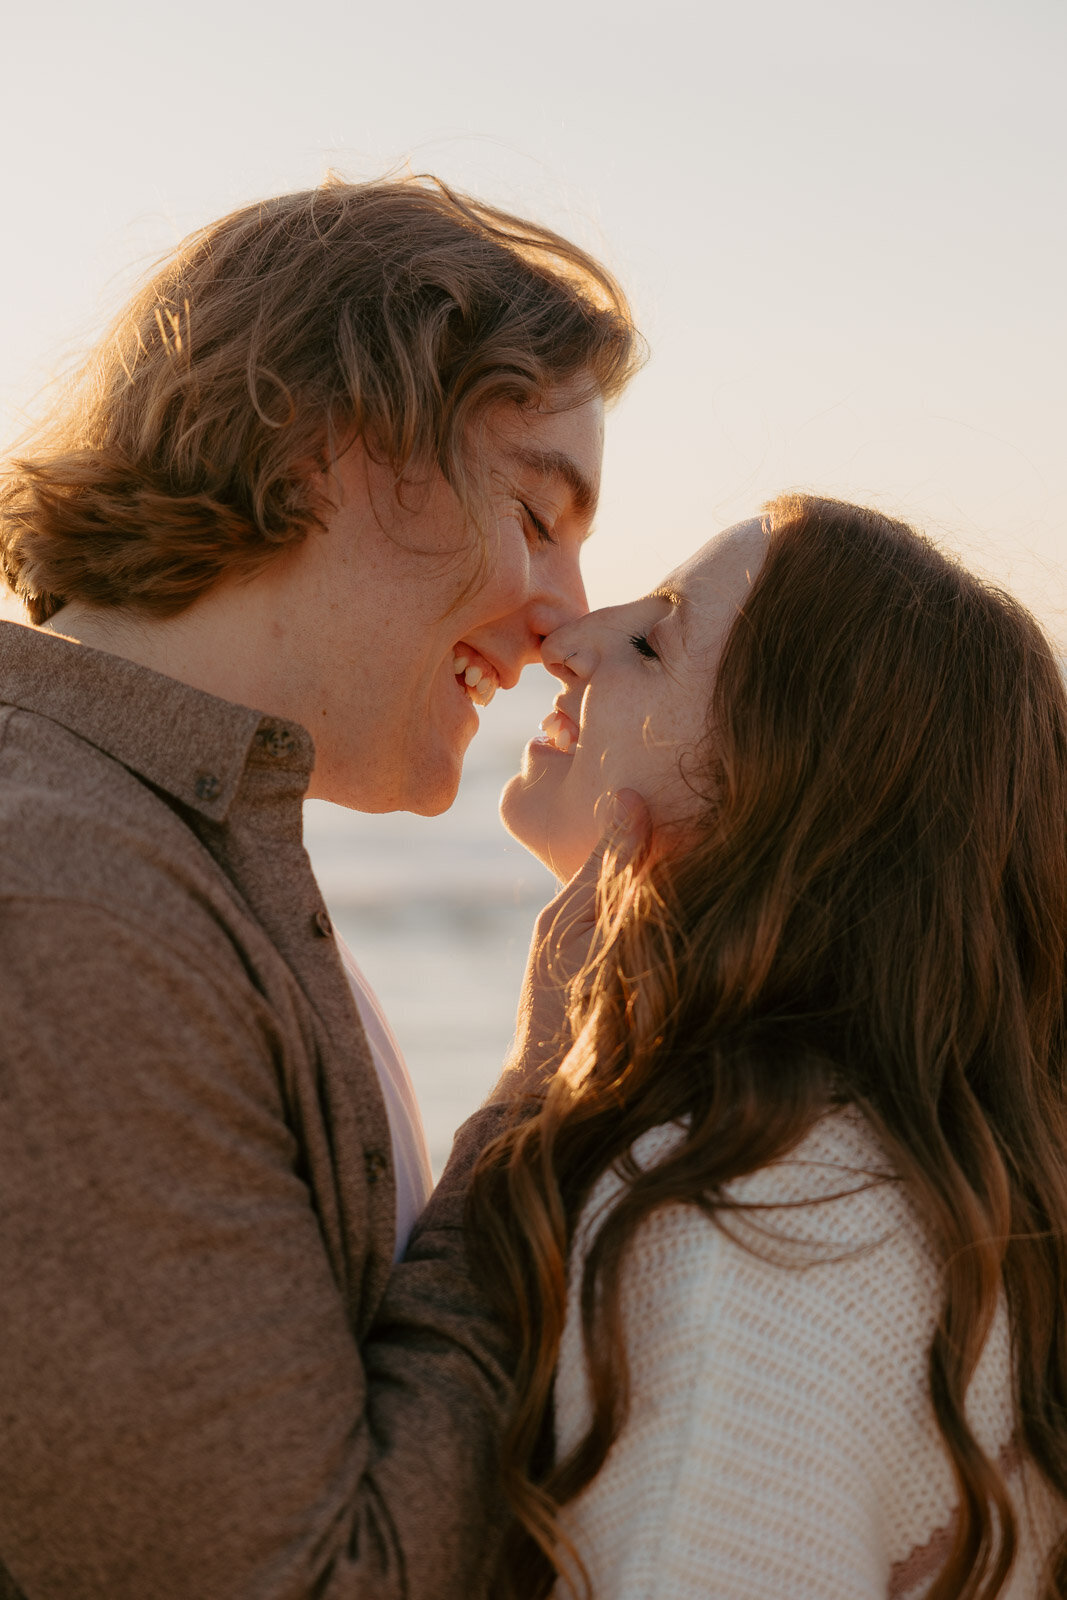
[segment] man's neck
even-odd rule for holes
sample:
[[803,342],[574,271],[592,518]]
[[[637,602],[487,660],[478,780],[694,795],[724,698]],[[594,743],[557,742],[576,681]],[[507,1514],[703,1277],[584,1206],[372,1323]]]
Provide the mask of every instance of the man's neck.
[[[220,585],[175,617],[157,618],[120,608],[96,607],[77,600],[64,607],[40,629],[123,658],[217,696],[293,721],[300,721],[302,708],[291,675],[285,672],[272,631],[272,586],[259,586],[254,582],[244,585]],[[283,687],[289,676],[290,692]]]

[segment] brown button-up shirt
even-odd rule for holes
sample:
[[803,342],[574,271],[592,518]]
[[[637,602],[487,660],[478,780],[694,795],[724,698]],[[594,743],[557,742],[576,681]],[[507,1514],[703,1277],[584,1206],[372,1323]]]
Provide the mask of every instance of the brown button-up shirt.
[[365,1600],[468,1600],[482,1590],[497,1528],[495,1443],[507,1389],[500,1338],[467,1279],[459,1221],[466,1168],[500,1115],[487,1111],[469,1124],[405,1262],[391,1275],[395,1201],[387,1113],[301,837],[301,806],[314,756],[307,732],[111,656],[10,623],[0,623],[0,1600]]

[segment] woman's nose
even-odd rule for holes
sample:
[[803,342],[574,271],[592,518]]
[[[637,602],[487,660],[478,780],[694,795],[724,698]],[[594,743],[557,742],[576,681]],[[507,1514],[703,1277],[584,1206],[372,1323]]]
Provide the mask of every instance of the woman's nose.
[[543,641],[541,652],[542,662],[548,671],[568,684],[574,679],[587,677],[591,668],[592,644],[590,631],[587,625],[592,614],[588,614],[576,622],[570,623],[558,628]]

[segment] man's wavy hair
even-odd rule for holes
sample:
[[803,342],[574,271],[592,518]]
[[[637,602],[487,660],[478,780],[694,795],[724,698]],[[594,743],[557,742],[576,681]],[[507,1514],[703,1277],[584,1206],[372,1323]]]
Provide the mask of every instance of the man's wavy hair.
[[[695,828],[684,847],[641,865],[604,863],[597,944],[570,997],[570,1051],[541,1100],[529,1103],[481,1157],[469,1209],[473,1250],[518,1348],[517,1401],[503,1445],[503,1479],[515,1516],[496,1594],[526,1600],[547,1595],[561,1567],[581,1593],[581,1571],[557,1515],[596,1475],[626,1418],[629,1391],[619,1296],[627,1249],[644,1220],[661,1205],[690,1205],[714,1222],[730,1208],[734,1180],[783,1158],[832,1106],[851,1102],[869,1117],[926,1225],[940,1270],[941,1310],[928,1355],[929,1397],[958,1494],[952,1542],[928,1600],[991,1600],[1004,1591],[1018,1534],[1002,1465],[985,1452],[968,1420],[964,1401],[1001,1295],[1011,1318],[1018,1448],[1067,1501],[1067,698],[1054,654],[1034,619],[1011,597],[979,581],[906,526],[862,507],[797,496],[769,508],[767,553],[708,686],[708,734],[686,773],[695,790]],[[592,1403],[590,1429],[565,1458],[553,1460],[551,1406],[575,1226],[594,1182],[649,1128],[678,1121],[687,1130],[667,1160],[634,1178],[589,1251],[580,1293]],[[1067,1597],[1067,1539],[1052,1556],[1043,1596]]]
[[639,362],[641,349],[626,300],[610,274],[587,253],[547,229],[461,195],[431,177],[352,184],[331,178],[321,187],[245,207],[190,236],[125,309],[72,385],[66,404],[27,441],[0,481],[0,571],[38,624],[73,599],[160,616],[177,614],[226,575],[250,575],[319,524],[323,508],[312,479],[356,436],[400,484],[439,468],[476,521],[483,487],[477,468],[478,425],[497,401],[535,408],[566,384],[569,402],[617,396]]

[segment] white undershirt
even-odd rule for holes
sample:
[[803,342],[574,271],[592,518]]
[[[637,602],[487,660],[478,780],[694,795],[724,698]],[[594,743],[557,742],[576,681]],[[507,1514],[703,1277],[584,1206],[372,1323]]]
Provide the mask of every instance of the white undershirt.
[[389,1122],[396,1186],[396,1243],[394,1260],[402,1256],[415,1220],[428,1201],[432,1188],[432,1173],[427,1143],[420,1112],[411,1079],[397,1042],[373,992],[344,941],[338,935],[336,942],[368,1040],[385,1102]]

